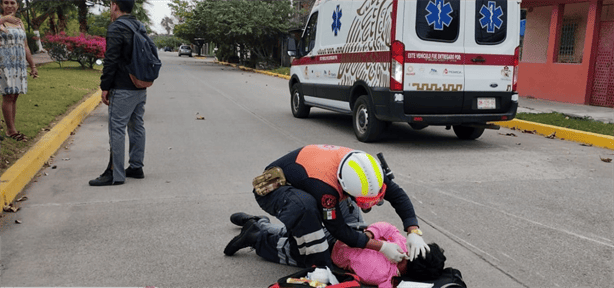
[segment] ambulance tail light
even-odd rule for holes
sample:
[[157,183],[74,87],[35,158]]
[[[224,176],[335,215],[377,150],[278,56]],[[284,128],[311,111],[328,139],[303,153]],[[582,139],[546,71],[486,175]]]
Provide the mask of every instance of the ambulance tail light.
[[515,50],[513,61],[513,76],[512,91],[517,91],[518,77],[519,59],[520,47],[517,47]]
[[393,91],[403,91],[403,86],[404,58],[405,48],[403,43],[399,41],[393,41],[391,49],[391,65],[390,88]]

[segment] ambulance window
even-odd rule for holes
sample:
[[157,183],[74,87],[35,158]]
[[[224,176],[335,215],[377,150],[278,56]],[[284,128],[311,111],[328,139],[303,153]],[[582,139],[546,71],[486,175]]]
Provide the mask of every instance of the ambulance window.
[[476,43],[484,45],[492,45],[501,43],[506,40],[507,26],[507,19],[508,13],[507,4],[507,0],[476,0],[476,8],[475,31]]
[[417,3],[416,31],[419,38],[429,41],[448,42],[455,42],[457,39],[459,34],[460,20],[460,0],[418,0]]
[[302,40],[303,45],[302,50],[302,55],[306,55],[314,48],[315,44],[316,36],[317,18],[318,14],[314,13],[309,20],[308,24],[303,35]]

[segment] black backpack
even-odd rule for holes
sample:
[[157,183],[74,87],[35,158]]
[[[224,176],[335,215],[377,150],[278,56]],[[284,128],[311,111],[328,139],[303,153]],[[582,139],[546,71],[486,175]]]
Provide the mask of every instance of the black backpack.
[[433,284],[432,288],[468,288],[462,278],[462,275],[460,271],[454,268],[449,267],[444,269],[441,276],[436,279],[428,280],[417,280],[410,278],[406,276],[398,277],[393,277],[393,287],[398,286],[401,281],[410,281],[424,283],[428,283]]
[[138,88],[146,88],[151,86],[154,80],[158,78],[159,72],[161,68],[162,64],[158,57],[157,48],[151,38],[147,35],[144,27],[140,21],[132,21],[120,18],[120,19],[115,20],[130,28],[134,32],[133,42],[132,61],[126,67],[133,83]]

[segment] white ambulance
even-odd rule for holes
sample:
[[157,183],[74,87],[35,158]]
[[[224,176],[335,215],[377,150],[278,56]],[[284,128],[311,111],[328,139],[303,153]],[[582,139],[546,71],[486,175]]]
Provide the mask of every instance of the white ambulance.
[[520,0],[317,0],[313,8],[296,50],[288,53],[296,58],[292,62],[290,82],[291,108],[294,116],[300,118],[308,117],[311,106],[353,115],[354,132],[361,142],[375,141],[390,122],[407,122],[416,130],[432,125],[451,127],[460,139],[475,139],[481,136],[485,128],[495,128],[486,122],[511,120],[515,117],[518,104],[517,86],[520,30]]

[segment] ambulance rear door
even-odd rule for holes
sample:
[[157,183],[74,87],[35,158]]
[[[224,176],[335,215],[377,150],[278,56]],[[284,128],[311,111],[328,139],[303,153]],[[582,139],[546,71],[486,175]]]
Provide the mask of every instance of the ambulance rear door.
[[398,38],[405,44],[404,102],[404,114],[456,114],[461,113],[464,101],[464,52],[465,27],[464,22],[466,1],[454,0],[414,0],[412,1],[399,1],[399,8],[403,9],[405,14],[402,21],[398,21],[397,25],[402,25],[402,38]]
[[519,43],[520,1],[498,0],[467,0],[465,12],[465,58],[465,102],[463,106],[463,113],[479,114],[507,112],[510,107],[513,87],[514,67],[514,56]]

